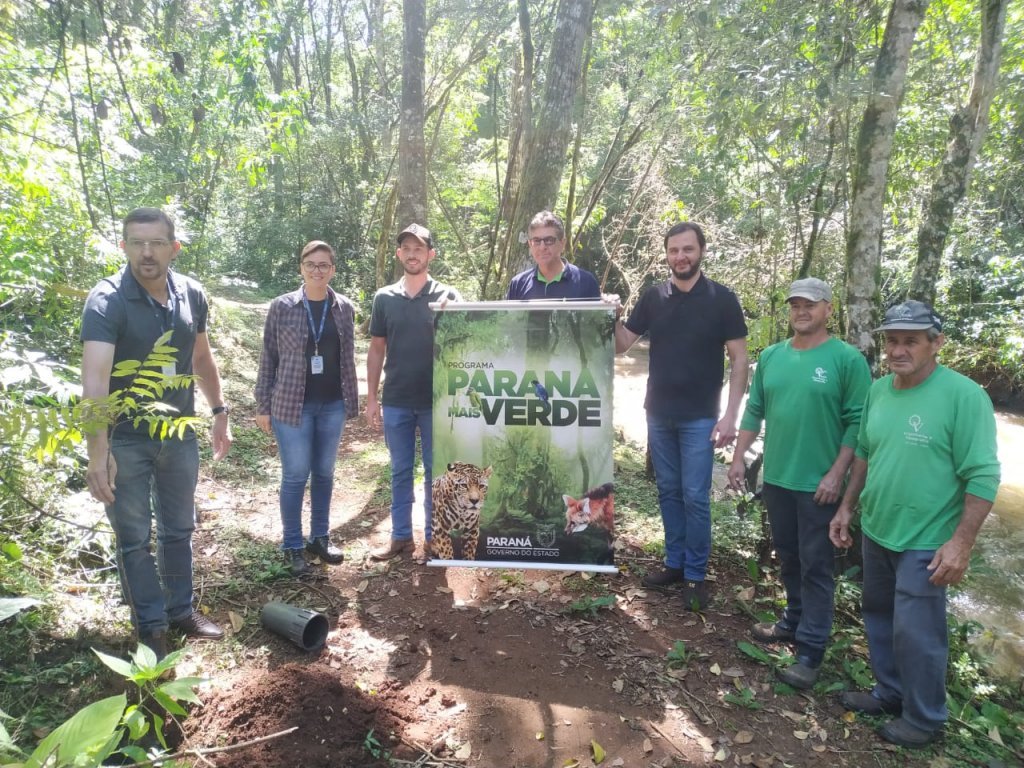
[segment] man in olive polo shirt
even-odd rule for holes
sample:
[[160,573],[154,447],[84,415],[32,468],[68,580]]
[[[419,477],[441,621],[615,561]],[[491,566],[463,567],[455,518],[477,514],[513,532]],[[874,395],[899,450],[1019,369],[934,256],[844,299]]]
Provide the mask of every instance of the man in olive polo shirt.
[[[423,557],[429,558],[432,533],[432,432],[434,315],[428,304],[444,300],[461,301],[459,292],[434,280],[428,274],[429,263],[436,255],[429,229],[414,222],[398,234],[396,258],[402,265],[404,274],[398,282],[378,290],[374,297],[369,328],[371,339],[367,359],[367,421],[373,430],[382,427],[392,463],[391,539],[387,546],[370,554],[373,559],[384,560],[414,550],[412,511],[415,496],[413,482],[417,428],[419,430],[424,474],[425,543]],[[378,395],[382,371],[384,375],[383,391],[378,405]]]
[[598,280],[593,274],[570,263],[563,258],[565,246],[565,232],[562,220],[551,211],[541,211],[533,217],[528,227],[528,243],[535,266],[521,272],[511,280],[506,299],[512,300],[565,299],[601,299]]

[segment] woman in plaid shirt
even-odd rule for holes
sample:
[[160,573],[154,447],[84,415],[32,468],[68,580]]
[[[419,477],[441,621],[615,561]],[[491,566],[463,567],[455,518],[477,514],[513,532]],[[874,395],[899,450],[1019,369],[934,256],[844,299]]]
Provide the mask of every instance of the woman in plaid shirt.
[[[330,564],[343,562],[343,552],[332,544],[328,536],[334,469],[345,421],[358,416],[358,395],[354,353],[354,304],[346,297],[334,292],[328,285],[335,272],[335,252],[323,241],[310,241],[302,250],[299,261],[303,285],[296,291],[274,298],[268,312],[255,394],[257,405],[257,425],[266,433],[276,435],[282,467],[280,498],[284,550],[293,575],[300,577],[311,573],[303,550]],[[310,485],[311,518],[309,539],[303,539],[302,508],[307,480]]]

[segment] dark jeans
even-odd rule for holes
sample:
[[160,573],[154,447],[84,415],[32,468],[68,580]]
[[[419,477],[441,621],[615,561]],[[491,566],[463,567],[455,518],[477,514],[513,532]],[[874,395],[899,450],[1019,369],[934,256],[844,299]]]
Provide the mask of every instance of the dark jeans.
[[831,632],[834,609],[834,548],[828,536],[829,525],[838,504],[819,505],[815,502],[813,493],[791,490],[766,483],[762,491],[770,522],[774,547],[780,563],[780,575],[787,594],[787,606],[780,624],[795,631],[797,658],[810,667],[819,667]]
[[948,652],[948,636],[945,588],[932,585],[928,580],[931,574],[927,569],[935,550],[890,551],[863,535],[864,580],[863,585],[863,615],[868,641],[871,665],[877,682],[874,695],[885,703],[902,703],[902,718],[912,726],[931,733],[941,729],[947,718],[945,680]]

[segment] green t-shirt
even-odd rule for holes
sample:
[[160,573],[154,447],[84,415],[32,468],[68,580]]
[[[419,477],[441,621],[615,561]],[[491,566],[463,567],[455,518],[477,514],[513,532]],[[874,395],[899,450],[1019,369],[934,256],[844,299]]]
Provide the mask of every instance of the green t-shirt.
[[997,455],[996,428],[992,403],[984,390],[968,378],[940,365],[922,384],[908,390],[894,389],[892,374],[873,383],[864,406],[856,455],[868,461],[868,473],[861,499],[863,533],[882,546],[895,552],[936,549],[950,539],[962,516],[965,492],[989,501],[994,500],[1000,480],[1000,467]]
[[814,348],[805,350],[793,349],[790,339],[766,348],[761,354],[751,385],[740,429],[758,432],[764,420],[765,426],[763,473],[765,482],[795,491],[813,492],[834,462],[842,445],[855,447],[863,402],[871,383],[871,375],[865,359],[854,347],[833,337]]

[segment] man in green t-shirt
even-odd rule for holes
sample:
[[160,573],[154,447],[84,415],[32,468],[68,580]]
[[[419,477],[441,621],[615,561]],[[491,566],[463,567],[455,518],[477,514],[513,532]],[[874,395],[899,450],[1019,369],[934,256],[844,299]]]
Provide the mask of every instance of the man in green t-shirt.
[[847,709],[874,715],[901,715],[878,730],[881,738],[903,747],[923,747],[938,737],[947,718],[945,680],[948,653],[946,587],[960,582],[966,571],[977,533],[991,508],[1000,480],[994,413],[989,397],[977,384],[937,363],[936,355],[944,340],[941,320],[927,304],[910,300],[888,310],[880,330],[885,334],[885,355],[892,374],[873,383],[865,401],[856,451],[847,492],[831,524],[830,537],[836,546],[847,548],[853,544],[848,527],[859,501],[864,552],[863,612],[871,663],[877,683],[871,692],[845,692],[840,700]]
[[814,686],[831,631],[834,608],[834,549],[829,537],[829,524],[835,514],[846,475],[853,460],[863,401],[872,381],[866,360],[854,347],[830,336],[826,325],[832,313],[832,291],[828,285],[815,277],[794,281],[787,297],[794,337],[763,350],[752,381],[729,474],[730,487],[742,491],[745,479],[744,457],[765,422],[763,497],[771,525],[773,543],[787,597],[787,608],[778,622],[754,625],[752,636],[760,642],[795,641],[797,663],[778,672],[780,680],[803,690]]

